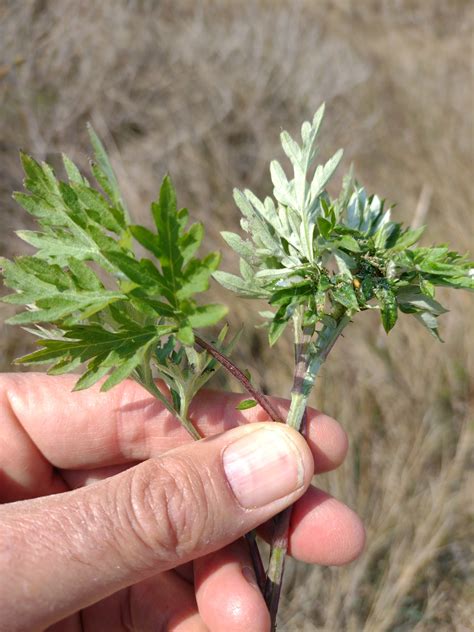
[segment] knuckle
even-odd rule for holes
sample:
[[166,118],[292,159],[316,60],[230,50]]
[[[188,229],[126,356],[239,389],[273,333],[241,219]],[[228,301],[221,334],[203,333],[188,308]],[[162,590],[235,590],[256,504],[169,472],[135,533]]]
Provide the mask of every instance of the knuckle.
[[158,561],[174,565],[187,558],[198,546],[205,532],[212,531],[212,513],[209,501],[209,487],[204,479],[210,481],[210,477],[205,476],[189,463],[173,456],[172,460],[164,457],[158,460],[151,460],[136,468],[131,477],[127,507],[127,520],[139,543],[147,553],[147,559],[153,563]]

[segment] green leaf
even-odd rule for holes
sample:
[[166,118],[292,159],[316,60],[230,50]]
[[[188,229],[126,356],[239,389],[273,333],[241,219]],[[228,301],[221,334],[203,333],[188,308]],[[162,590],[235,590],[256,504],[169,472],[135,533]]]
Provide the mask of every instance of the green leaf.
[[423,226],[417,229],[408,229],[401,233],[398,237],[394,245],[390,248],[392,252],[399,252],[408,248],[413,245],[417,243],[427,227]]
[[90,139],[94,152],[96,163],[93,167],[94,174],[99,183],[116,207],[120,210],[124,223],[128,220],[128,215],[121,194],[117,180],[108,156],[102,143],[92,126],[89,123],[87,127]]
[[194,223],[189,229],[189,230],[180,237],[180,250],[184,265],[191,261],[192,258],[200,246],[202,242],[204,234],[204,226],[200,223]]
[[78,325],[65,329],[63,338],[59,340],[40,340],[43,348],[18,360],[18,362],[26,364],[40,364],[56,362],[54,369],[58,369],[58,362],[62,373],[65,369],[72,370],[81,363],[88,362],[88,369],[76,385],[76,390],[89,387],[112,370],[110,381],[106,382],[103,388],[108,388],[126,378],[141,361],[148,348],[159,340],[161,336],[170,334],[175,329],[171,326],[154,326],[144,327],[134,324],[132,328],[122,328],[118,331],[114,332],[104,329],[99,325]]
[[131,225],[129,228],[132,235],[142,246],[152,253],[159,259],[162,254],[160,247],[160,243],[157,235],[148,229],[142,226],[136,225]]
[[61,223],[61,215],[56,206],[49,201],[38,195],[21,193],[16,191],[13,195],[13,199],[29,213],[35,217],[44,221],[48,224],[53,223]]
[[357,240],[353,236],[349,235],[345,235],[336,242],[338,247],[350,251],[348,252],[358,253],[361,249],[359,244]]
[[63,163],[70,182],[71,183],[83,184],[87,185],[87,181],[81,174],[77,166],[64,154],[62,154]]
[[276,320],[274,319],[271,323],[269,329],[268,337],[270,346],[274,346],[274,345],[282,335],[288,324],[288,320]]
[[209,281],[211,276],[216,270],[220,261],[220,253],[216,252],[209,253],[203,260],[194,259],[190,261],[183,271],[183,283],[176,293],[177,297],[181,299],[187,298],[193,295],[207,290],[209,286]]
[[71,188],[74,193],[89,217],[99,225],[119,235],[121,235],[126,226],[123,216],[117,209],[110,206],[99,192],[86,185],[78,183],[74,183]]
[[141,347],[131,356],[127,359],[114,370],[113,371],[101,387],[101,391],[106,392],[121,382],[129,377],[136,368],[136,367],[140,365],[147,350],[154,341],[152,339],[149,343]]
[[194,336],[192,328],[190,325],[184,325],[178,330],[176,335],[178,340],[185,345],[194,345]]
[[269,300],[270,305],[285,305],[295,301],[299,302],[314,293],[314,289],[312,283],[308,281],[302,281],[304,282],[294,283],[287,287],[275,290]]
[[240,402],[235,408],[235,409],[240,411],[249,409],[254,407],[257,406],[257,401],[253,399],[245,399]]
[[69,257],[68,264],[73,279],[77,287],[82,290],[90,290],[101,291],[104,287],[101,281],[90,267],[82,261]]
[[320,234],[326,239],[329,239],[333,227],[332,226],[331,222],[326,219],[322,217],[318,217],[317,219],[317,223]]
[[380,307],[382,324],[387,333],[393,328],[397,320],[398,310],[397,301],[395,295],[391,289],[387,287],[380,286],[375,289],[375,296],[376,296]]
[[353,311],[358,311],[359,307],[356,295],[353,286],[351,282],[346,282],[341,285],[331,288],[330,293],[331,299],[346,308]]
[[109,367],[98,364],[92,366],[86,371],[83,374],[78,380],[74,386],[73,390],[75,392],[89,388],[92,386],[108,373]]
[[[168,287],[165,279],[151,261],[145,259],[138,261],[132,256],[117,252],[111,252],[107,254],[107,259],[129,279],[139,286],[152,291],[166,291]],[[171,300],[173,296],[171,293]]]
[[430,298],[434,298],[435,294],[435,288],[434,284],[429,281],[425,279],[421,279],[420,282],[420,289],[422,293],[430,297]]
[[224,305],[218,304],[209,304],[195,308],[192,314],[188,318],[190,325],[194,328],[207,327],[215,324],[227,314],[228,310]]
[[168,286],[173,293],[177,293],[180,288],[180,280],[182,275],[183,257],[179,247],[180,233],[180,224],[177,214],[176,196],[174,188],[169,177],[167,175],[164,179],[160,190],[159,201],[152,204],[152,213],[155,223],[157,231],[157,242],[160,253],[160,261],[163,274],[166,277]]
[[286,328],[290,319],[294,312],[294,306],[288,305],[282,305],[277,311],[274,316],[273,321],[270,323],[268,335],[269,341],[270,346],[273,346],[281,336]]

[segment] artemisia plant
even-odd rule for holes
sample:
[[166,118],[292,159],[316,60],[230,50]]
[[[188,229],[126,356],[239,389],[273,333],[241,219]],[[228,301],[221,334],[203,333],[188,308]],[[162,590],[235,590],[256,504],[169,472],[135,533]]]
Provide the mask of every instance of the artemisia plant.
[[[217,324],[228,311],[222,304],[203,304],[195,298],[208,289],[211,275],[224,287],[248,299],[265,299],[269,308],[261,313],[268,330],[269,345],[274,345],[290,323],[293,327],[295,363],[291,403],[286,423],[301,431],[307,402],[320,369],[340,334],[361,311],[378,310],[385,331],[390,332],[401,313],[410,314],[439,339],[437,318],[447,310],[435,298],[436,286],[474,289],[473,263],[445,246],[417,247],[424,228],[411,230],[394,221],[383,199],[367,193],[350,172],[343,180],[341,195],[331,200],[326,188],[342,157],[341,149],[327,163],[315,167],[316,141],[324,111],[324,106],[301,129],[301,143],[283,131],[280,140],[293,170],[290,178],[276,160],[270,166],[274,195],[262,201],[250,191],[235,191],[234,198],[242,213],[241,226],[245,236],[223,231],[223,239],[240,256],[240,276],[217,270],[220,258],[214,251],[199,259],[196,255],[203,239],[203,226],[198,223],[188,226],[188,212],[178,207],[170,177],[163,179],[158,199],[150,205],[154,230],[132,223],[106,152],[94,131],[89,129],[95,156],[90,168],[97,184],[92,185],[66,155],[63,162],[68,182],[58,180],[52,168],[22,153],[26,193],[15,193],[15,200],[37,219],[38,231],[18,231],[18,236],[36,249],[33,255],[0,260],[5,285],[15,290],[2,300],[25,307],[8,321],[36,334],[40,348],[17,361],[26,365],[49,365],[50,375],[81,371],[75,389],[87,388],[102,379],[101,389],[106,391],[128,377],[137,381],[177,417],[195,440],[201,438],[187,412],[194,396],[220,366],[225,366],[251,395],[240,408],[260,404],[274,421],[282,421],[268,399],[253,386],[247,375],[228,358],[239,334],[227,340],[227,325],[214,337],[205,337],[200,330]],[[291,508],[276,518],[269,565],[265,575],[253,534],[248,539],[257,575],[275,627],[286,552]],[[147,250],[148,256],[139,258],[135,245]]]

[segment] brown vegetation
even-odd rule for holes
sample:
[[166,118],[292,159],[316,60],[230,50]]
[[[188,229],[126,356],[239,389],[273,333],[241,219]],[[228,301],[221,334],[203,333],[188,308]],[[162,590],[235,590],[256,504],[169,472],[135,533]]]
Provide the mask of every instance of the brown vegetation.
[[[110,149],[127,198],[136,218],[142,220],[165,171],[171,172],[182,204],[207,225],[209,245],[222,247],[218,230],[238,228],[238,213],[231,200],[232,186],[247,186],[260,194],[269,193],[268,160],[279,155],[278,132],[282,126],[292,131],[324,101],[328,103],[322,150],[325,157],[340,146],[346,147],[345,166],[354,161],[358,178],[371,189],[398,203],[398,215],[404,222],[430,223],[424,242],[445,241],[461,252],[472,246],[473,150],[472,4],[465,0],[429,3],[422,0],[342,1],[188,1],[117,0],[113,2],[25,0],[0,0],[0,144],[1,254],[19,253],[23,244],[11,237],[14,229],[30,224],[27,216],[10,201],[10,191],[20,188],[19,147],[54,162],[62,150],[87,167],[85,122],[91,119]],[[355,632],[469,630],[474,617],[467,590],[472,571],[469,555],[469,447],[472,436],[474,353],[469,341],[474,314],[472,297],[457,292],[443,297],[452,311],[440,320],[445,345],[438,344],[415,323],[403,322],[386,338],[370,315],[358,318],[338,344],[318,386],[318,405],[343,422],[352,442],[345,467],[318,482],[359,511],[368,528],[368,546],[360,560],[341,570],[290,564],[281,629]],[[291,351],[288,341],[268,352],[261,332],[248,323],[246,346],[237,355],[261,385],[276,395],[287,392]],[[0,370],[9,370],[11,360],[32,345],[25,335],[3,326],[0,333]],[[235,303],[234,324],[249,319],[248,305],[214,288],[222,300]],[[224,266],[234,266],[231,256],[224,256]],[[286,355],[289,365],[275,363]],[[2,321],[10,308],[1,307]]]

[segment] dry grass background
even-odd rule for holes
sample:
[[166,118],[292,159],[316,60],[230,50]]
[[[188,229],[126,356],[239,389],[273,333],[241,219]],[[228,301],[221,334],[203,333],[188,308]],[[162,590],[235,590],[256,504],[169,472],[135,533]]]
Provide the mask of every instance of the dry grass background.
[[[237,228],[238,214],[231,201],[232,186],[248,186],[260,194],[269,193],[268,160],[281,155],[277,136],[281,126],[294,132],[324,99],[328,107],[322,142],[324,157],[344,145],[346,166],[354,160],[358,178],[374,191],[398,203],[398,216],[407,223],[426,211],[429,227],[423,242],[446,241],[460,251],[472,250],[473,146],[472,4],[468,0],[264,1],[212,1],[92,0],[0,0],[0,250],[9,256],[23,249],[11,232],[30,221],[10,200],[9,192],[20,187],[19,147],[54,162],[62,150],[86,167],[85,121],[91,120],[106,141],[135,217],[142,219],[165,171],[171,171],[182,203],[207,225],[208,245],[222,245],[217,231]],[[371,314],[357,320],[337,346],[317,388],[318,405],[343,423],[351,438],[350,455],[341,470],[322,478],[318,483],[350,504],[364,518],[369,536],[364,556],[347,568],[312,568],[290,563],[280,630],[337,632],[467,631],[472,629],[472,502],[470,496],[474,357],[470,324],[474,321],[473,297],[452,293],[443,296],[452,311],[442,319],[443,346],[436,343],[415,324],[403,322],[386,338]],[[288,340],[270,353],[259,330],[249,323],[247,341],[237,353],[263,388],[282,396],[288,391],[291,350]],[[0,333],[0,370],[8,370],[13,357],[25,351],[32,341],[5,326]],[[233,322],[253,320],[246,303],[219,296],[234,305]],[[228,269],[236,264],[225,255],[223,264]]]

